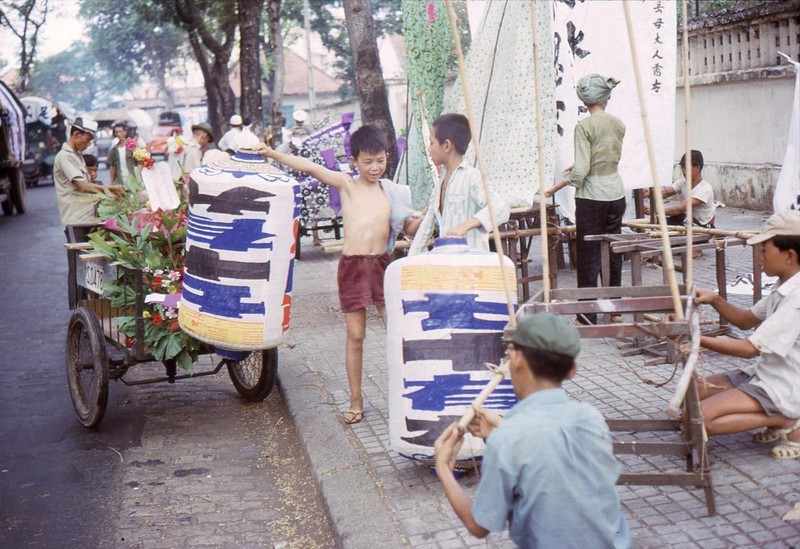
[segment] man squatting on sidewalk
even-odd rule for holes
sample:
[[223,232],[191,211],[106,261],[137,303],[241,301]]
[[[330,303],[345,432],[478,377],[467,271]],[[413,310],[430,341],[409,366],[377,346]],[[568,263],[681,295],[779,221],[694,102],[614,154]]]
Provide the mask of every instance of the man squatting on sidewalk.
[[307,159],[278,152],[261,143],[253,149],[266,158],[272,159],[291,168],[308,174],[323,183],[334,187],[341,193],[344,241],[337,278],[340,303],[345,316],[347,337],[345,362],[350,391],[350,405],[343,415],[343,421],[351,425],[363,420],[362,374],[363,346],[366,329],[366,308],[374,303],[382,319],[386,321],[383,280],[397,234],[415,214],[407,200],[391,180],[381,178],[386,171],[388,143],[383,132],[374,126],[364,125],[352,134],[350,142],[353,163],[359,175],[355,178],[341,172],[328,169]]
[[772,456],[779,459],[795,459],[800,457],[800,211],[790,210],[774,214],[768,219],[761,233],[749,239],[748,244],[762,244],[761,259],[764,272],[770,276],[778,276],[778,281],[769,294],[748,310],[730,304],[714,292],[696,289],[695,303],[712,305],[724,319],[743,330],[757,328],[745,339],[701,337],[701,347],[728,355],[746,358],[758,357],[752,368],[726,372],[704,378],[698,382],[704,421],[709,435],[731,434],[766,427],[752,436],[755,443],[777,443],[772,449]]

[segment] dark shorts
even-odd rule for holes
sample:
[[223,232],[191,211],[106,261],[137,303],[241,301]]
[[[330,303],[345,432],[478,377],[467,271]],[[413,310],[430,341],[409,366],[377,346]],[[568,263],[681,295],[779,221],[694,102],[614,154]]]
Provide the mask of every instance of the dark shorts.
[[337,278],[341,308],[344,313],[349,313],[361,309],[365,309],[371,304],[383,306],[385,304],[383,286],[384,273],[390,261],[389,255],[386,253],[378,255],[343,255],[339,262]]
[[741,370],[735,370],[733,371],[727,371],[722,374],[732,387],[738,389],[759,402],[767,416],[773,416],[781,413],[775,405],[767,393],[760,386],[752,385],[750,382],[756,377]]

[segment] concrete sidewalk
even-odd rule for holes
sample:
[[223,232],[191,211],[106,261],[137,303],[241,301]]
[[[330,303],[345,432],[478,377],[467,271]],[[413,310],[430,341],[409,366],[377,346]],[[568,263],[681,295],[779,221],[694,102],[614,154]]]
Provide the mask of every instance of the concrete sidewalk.
[[[353,426],[343,425],[340,414],[349,405],[344,360],[345,329],[335,286],[338,256],[325,254],[308,240],[295,272],[292,328],[286,344],[280,348],[280,382],[308,455],[341,547],[366,548],[378,547],[453,548],[481,546],[512,547],[505,533],[489,535],[488,542],[472,537],[455,517],[431,469],[399,456],[388,448],[388,384],[383,325],[374,310],[369,314],[364,356],[365,421]],[[749,433],[713,438],[708,447],[719,515],[708,518],[702,489],[678,487],[618,487],[636,547],[800,547],[800,522],[786,522],[781,519],[800,499],[800,460],[781,461],[771,458],[768,446],[753,444]],[[660,388],[641,382],[634,373],[656,382],[666,382],[674,372],[670,365],[644,366],[638,357],[620,358],[615,340],[585,340],[578,376],[564,386],[575,399],[591,402],[608,418],[665,418],[666,405],[673,392],[675,379]],[[753,230],[760,227],[767,213],[723,208],[717,212],[717,228],[732,230]],[[684,460],[658,456],[623,458],[621,467],[628,471],[681,471]],[[729,281],[751,269],[750,248],[737,246],[727,250],[727,270]],[[714,254],[709,252],[695,261],[695,284],[715,288]],[[747,362],[704,352],[699,367],[709,375]],[[563,270],[558,273],[558,287],[575,287],[575,271]],[[645,278],[652,284],[660,283],[662,270],[646,268]],[[459,481],[472,493],[478,477],[471,473]],[[744,307],[749,298],[737,296],[732,299]],[[622,280],[628,280],[630,266],[626,264]]]

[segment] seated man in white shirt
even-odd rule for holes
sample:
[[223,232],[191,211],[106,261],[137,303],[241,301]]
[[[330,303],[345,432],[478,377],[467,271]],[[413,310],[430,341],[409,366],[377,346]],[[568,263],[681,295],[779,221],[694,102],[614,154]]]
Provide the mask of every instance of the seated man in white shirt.
[[[708,228],[714,228],[714,217],[716,208],[713,189],[711,184],[702,178],[702,170],[704,161],[702,153],[697,150],[691,150],[691,183],[692,211],[693,225]],[[668,225],[685,225],[687,206],[686,177],[685,169],[686,159],[685,153],[680,161],[681,170],[685,178],[676,181],[672,186],[662,189],[662,198],[678,195],[680,202],[664,206]],[[647,207],[644,213],[649,214]]]

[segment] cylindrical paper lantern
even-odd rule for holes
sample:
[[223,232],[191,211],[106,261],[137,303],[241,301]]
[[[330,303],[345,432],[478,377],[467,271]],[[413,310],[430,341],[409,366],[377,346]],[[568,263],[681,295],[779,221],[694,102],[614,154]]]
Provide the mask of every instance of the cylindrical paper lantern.
[[[502,331],[509,320],[503,275],[512,291],[512,297],[516,303],[516,273],[514,263],[506,256],[502,272],[495,253],[470,251],[464,238],[443,238],[437,240],[433,251],[400,259],[388,265],[384,281],[387,318],[387,362],[389,374],[389,435],[391,448],[406,457],[432,462],[434,441],[450,423],[457,421],[492,376],[484,363],[499,365],[504,353]],[[508,377],[498,387],[483,406],[501,413],[512,406],[516,400]],[[459,461],[482,456],[483,442],[467,434],[467,439],[458,456]]]
[[240,350],[254,350],[276,347],[289,327],[295,245],[299,221],[300,189],[295,180],[266,163],[258,154],[237,152],[232,158],[200,166],[191,173],[190,190],[190,206],[186,245],[186,261],[179,319],[182,329],[195,338],[223,349]]

